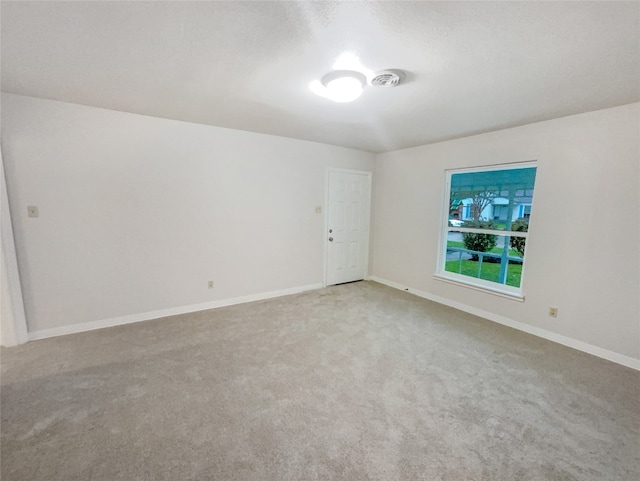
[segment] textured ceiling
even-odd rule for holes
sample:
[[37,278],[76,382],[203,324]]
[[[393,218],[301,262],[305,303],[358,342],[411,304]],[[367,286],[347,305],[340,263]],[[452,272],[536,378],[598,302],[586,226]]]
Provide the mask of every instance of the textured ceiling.
[[[1,2],[2,91],[155,116],[316,141],[377,152],[394,150],[634,102],[640,100],[640,2],[127,2]],[[410,72],[407,83],[392,89],[367,87],[361,98],[350,104],[338,104],[312,94],[308,85],[336,67],[347,67],[359,62],[364,70],[396,68]]]

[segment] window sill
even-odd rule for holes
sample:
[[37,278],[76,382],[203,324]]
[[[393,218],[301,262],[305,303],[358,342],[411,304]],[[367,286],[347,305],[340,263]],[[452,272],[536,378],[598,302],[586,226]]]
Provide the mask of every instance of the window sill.
[[436,280],[482,292],[520,302],[524,302],[525,298],[522,294],[489,287],[466,281],[462,281],[457,279],[451,278],[437,273],[433,275]]

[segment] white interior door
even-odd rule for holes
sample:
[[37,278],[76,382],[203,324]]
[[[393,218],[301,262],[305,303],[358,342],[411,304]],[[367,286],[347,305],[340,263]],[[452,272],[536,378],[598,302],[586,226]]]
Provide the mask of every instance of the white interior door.
[[329,170],[328,175],[327,230],[326,234],[327,250],[326,280],[327,285],[331,285],[365,279],[367,273],[369,238],[369,231],[371,188],[371,172],[364,172]]

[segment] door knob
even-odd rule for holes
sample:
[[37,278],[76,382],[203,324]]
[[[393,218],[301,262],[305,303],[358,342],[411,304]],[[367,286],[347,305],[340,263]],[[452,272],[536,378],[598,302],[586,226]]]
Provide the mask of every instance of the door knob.
[[333,237],[329,237],[328,239],[331,243],[333,241]]
[[329,233],[332,233],[334,231],[331,229],[329,229]]

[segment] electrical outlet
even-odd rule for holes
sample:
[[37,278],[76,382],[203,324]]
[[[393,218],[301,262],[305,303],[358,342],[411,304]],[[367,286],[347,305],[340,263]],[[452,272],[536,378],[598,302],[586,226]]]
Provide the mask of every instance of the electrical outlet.
[[29,206],[27,207],[28,211],[28,217],[36,218],[39,217],[39,213],[38,208],[37,206]]
[[549,316],[553,318],[557,318],[558,314],[558,308],[556,307],[550,307],[548,313]]
[[214,283],[211,279],[209,282],[208,280],[208,288],[211,289],[214,287]]

